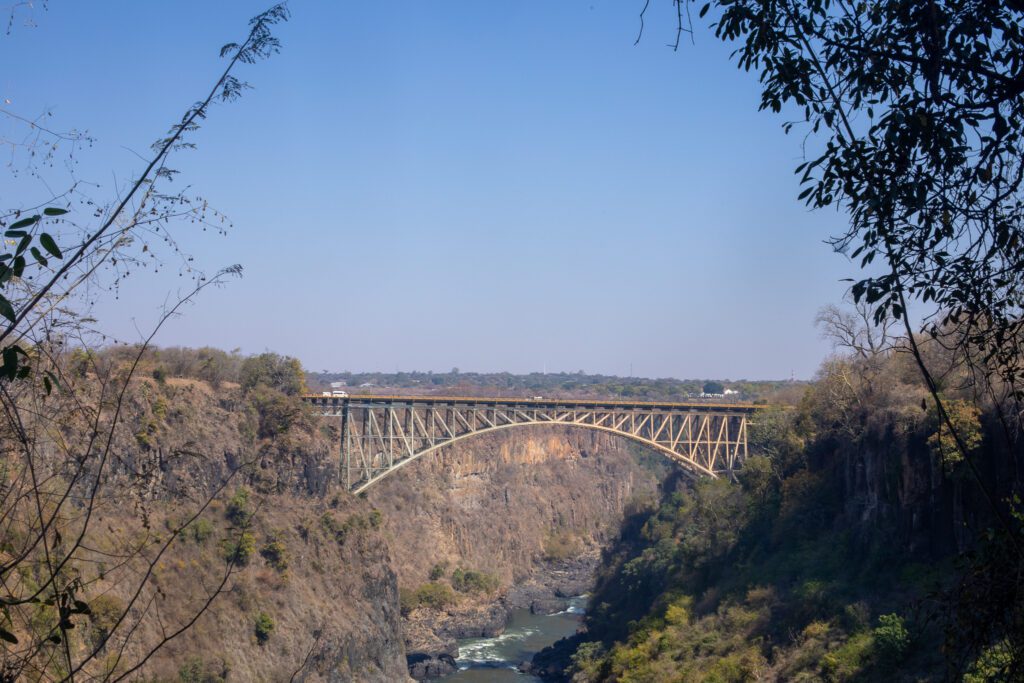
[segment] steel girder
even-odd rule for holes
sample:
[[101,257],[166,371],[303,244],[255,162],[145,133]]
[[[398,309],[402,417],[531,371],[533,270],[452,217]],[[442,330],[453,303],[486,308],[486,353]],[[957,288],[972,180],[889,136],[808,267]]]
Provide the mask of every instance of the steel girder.
[[341,475],[349,490],[358,494],[388,475],[422,456],[475,435],[521,426],[558,425],[598,430],[626,437],[656,450],[694,474],[712,477],[731,476],[747,457],[747,425],[753,406],[667,403],[574,401],[469,398],[352,396],[348,397],[306,396],[306,400],[323,416],[341,417]]

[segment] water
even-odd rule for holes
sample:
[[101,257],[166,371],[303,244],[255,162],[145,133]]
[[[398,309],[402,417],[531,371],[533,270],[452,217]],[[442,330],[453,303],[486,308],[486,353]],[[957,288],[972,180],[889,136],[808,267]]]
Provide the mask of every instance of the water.
[[484,683],[512,681],[519,683],[541,682],[540,678],[516,671],[518,664],[531,658],[537,652],[560,639],[575,633],[582,618],[585,598],[581,596],[570,599],[570,606],[567,611],[551,615],[535,615],[524,609],[512,611],[509,624],[504,633],[492,638],[475,638],[460,640],[457,662],[460,670],[442,679],[446,683],[452,682],[469,683]]

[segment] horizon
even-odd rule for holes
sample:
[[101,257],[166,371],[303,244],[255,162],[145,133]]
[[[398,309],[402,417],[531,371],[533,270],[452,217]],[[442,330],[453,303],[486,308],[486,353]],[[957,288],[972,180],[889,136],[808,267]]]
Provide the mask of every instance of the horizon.
[[[636,45],[640,5],[591,2],[499,8],[460,2],[429,8],[388,3],[294,4],[290,21],[280,26],[282,53],[239,74],[254,87],[237,102],[216,107],[194,138],[199,148],[173,156],[180,184],[192,186],[234,223],[226,238],[178,227],[175,237],[207,273],[240,262],[245,276],[203,296],[159,333],[156,344],[270,350],[299,358],[305,367],[421,368],[438,372],[454,366],[519,373],[566,367],[614,376],[811,378],[830,350],[813,325],[817,309],[841,301],[855,267],[822,242],[847,224],[841,212],[810,213],[797,198],[800,139],[782,132],[783,117],[758,113],[759,85],[729,60],[729,48],[706,33],[674,52],[663,44],[675,29],[671,7],[651,8],[643,39]],[[113,14],[70,3],[34,12],[32,27],[19,22],[0,44],[9,61],[28,50],[36,56],[0,82],[0,102],[28,116],[51,108],[50,126],[88,130],[97,142],[77,152],[75,174],[98,196],[108,196],[139,168],[147,148],[222,68],[217,50],[240,35],[264,1],[213,5],[192,1],[179,6],[126,5]],[[159,273],[138,268],[121,290],[97,298],[91,309],[113,340],[137,341],[180,285],[173,254]],[[24,177],[9,188],[28,206],[40,185]],[[61,44],[72,62],[39,44]],[[109,107],[129,89],[134,95],[124,107]]]

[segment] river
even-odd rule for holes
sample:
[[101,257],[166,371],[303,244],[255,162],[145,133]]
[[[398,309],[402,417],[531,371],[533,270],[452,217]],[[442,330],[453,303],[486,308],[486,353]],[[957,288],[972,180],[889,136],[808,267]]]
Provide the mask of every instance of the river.
[[574,634],[579,626],[584,611],[585,597],[571,598],[569,610],[551,615],[536,615],[525,609],[514,610],[511,614],[509,623],[504,633],[492,638],[472,638],[459,641],[458,671],[440,680],[447,682],[472,683],[509,682],[522,683],[542,682],[540,678],[519,672],[516,667],[542,649],[562,638]]

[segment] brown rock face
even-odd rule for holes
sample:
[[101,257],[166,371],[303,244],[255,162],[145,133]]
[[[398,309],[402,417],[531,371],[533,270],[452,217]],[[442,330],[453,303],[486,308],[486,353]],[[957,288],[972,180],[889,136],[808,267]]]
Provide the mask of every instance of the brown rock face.
[[[161,386],[147,380],[136,387],[116,448],[119,466],[109,474],[111,488],[131,492],[122,504],[111,506],[102,523],[132,531],[140,506],[149,510],[156,525],[208,494],[231,470],[246,465],[223,496],[230,497],[238,483],[252,492],[254,554],[195,627],[151,660],[144,673],[173,680],[183,663],[195,657],[207,669],[230,673],[230,680],[284,680],[315,681],[403,681],[410,663],[420,675],[435,675],[452,664],[454,637],[502,631],[508,605],[543,607],[558,581],[538,580],[565,571],[548,564],[552,556],[565,560],[595,552],[617,533],[624,514],[655,496],[666,466],[663,459],[610,434],[563,427],[524,427],[470,439],[409,465],[371,488],[363,501],[350,496],[339,487],[336,424],[309,415],[301,417],[287,433],[269,439],[254,435],[252,409],[237,389],[211,390],[200,382],[173,381]],[[162,569],[160,586],[177,599],[208,580],[223,563],[221,540],[232,535],[223,504],[216,504],[205,517],[212,523],[212,536],[202,544],[186,539]],[[442,610],[419,609],[406,621],[399,614],[399,586],[415,589],[428,581],[436,565],[446,568],[439,580],[448,584],[457,567],[497,576],[497,588],[483,592],[455,592],[458,604]],[[259,550],[276,540],[289,558],[287,570],[278,570]],[[253,635],[254,619],[263,612],[273,618],[274,631],[263,645]],[[531,585],[536,590],[505,601],[509,587]],[[137,436],[147,428],[152,435],[143,444]],[[576,577],[564,585],[585,585]],[[158,637],[145,632],[144,642]]]
[[385,527],[392,535],[391,548],[400,585],[413,587],[428,580],[431,568],[438,564],[482,570],[497,575],[505,586],[526,579],[545,558],[545,547],[556,534],[578,543],[577,553],[603,545],[618,529],[623,516],[629,507],[654,498],[663,467],[657,455],[649,455],[620,437],[583,429],[532,426],[481,436],[425,457],[386,478],[367,492],[368,503],[384,512]]

